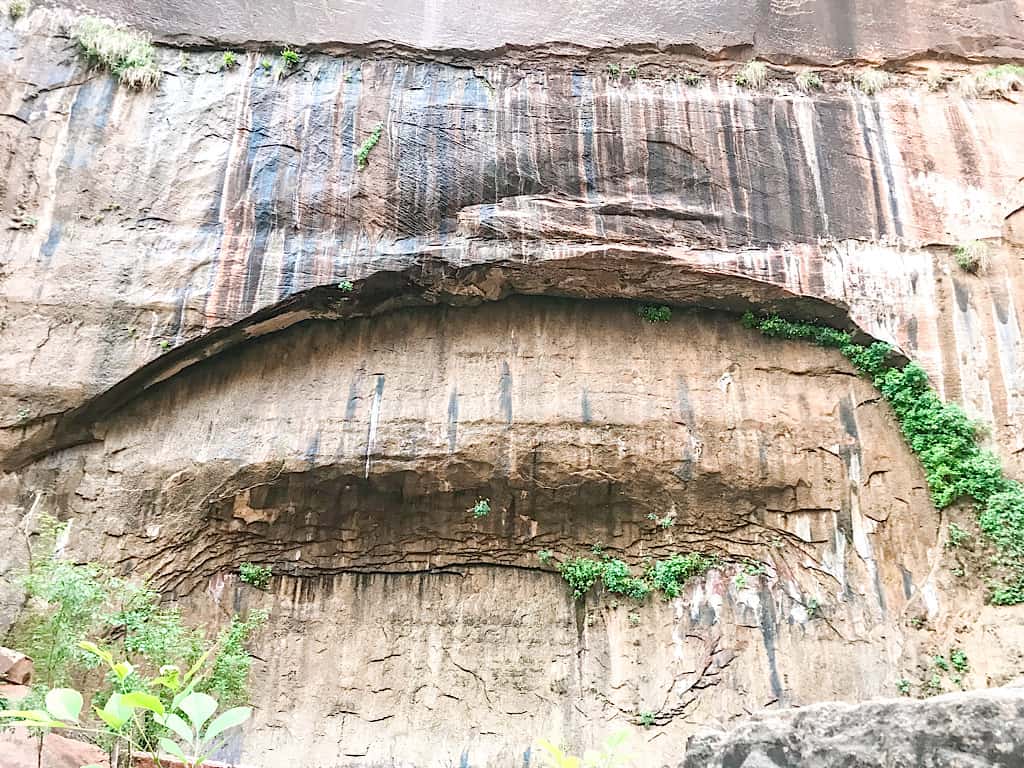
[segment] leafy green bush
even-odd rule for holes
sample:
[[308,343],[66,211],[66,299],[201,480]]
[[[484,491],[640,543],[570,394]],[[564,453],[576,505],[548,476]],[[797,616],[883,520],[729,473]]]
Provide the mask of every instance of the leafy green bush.
[[237,55],[232,51],[224,51],[222,55],[222,69],[233,69],[238,63]]
[[156,87],[162,72],[156,62],[155,51],[147,34],[116,25],[110,21],[92,16],[84,16],[76,22],[71,31],[72,37],[92,65],[108,70],[127,86],[140,89]]
[[875,94],[887,87],[890,81],[889,74],[882,70],[872,69],[865,69],[858,74],[854,81],[857,88],[866,94],[871,95]]
[[682,587],[690,578],[703,575],[715,565],[715,559],[696,552],[684,555],[674,555],[664,560],[659,560],[653,563],[648,573],[653,588],[660,591],[670,598],[678,597],[681,593]]
[[987,248],[983,242],[975,241],[973,242],[959,245],[954,248],[953,254],[957,264],[963,271],[977,275],[986,270],[988,259]]
[[651,323],[668,323],[671,318],[672,313],[670,308],[666,306],[642,305],[637,310],[637,314],[643,319]]
[[10,0],[8,8],[8,13],[11,19],[16,21],[25,15],[28,11],[29,5],[28,0]]
[[490,514],[491,508],[489,500],[480,497],[469,511],[472,513],[473,517],[477,519],[485,517]]
[[677,555],[651,563],[644,575],[634,576],[626,562],[597,553],[600,559],[580,557],[569,560],[559,566],[559,570],[572,589],[574,599],[581,599],[599,579],[610,593],[624,595],[640,601],[656,590],[660,591],[668,598],[678,597],[685,582],[692,577],[705,574],[717,561],[713,558],[697,553]]
[[258,589],[266,589],[272,576],[272,570],[270,567],[257,565],[250,562],[245,562],[240,565],[239,570],[240,580]]
[[365,168],[368,163],[368,158],[370,153],[378,143],[381,137],[383,130],[383,123],[378,123],[374,128],[369,137],[364,140],[356,152],[357,165],[359,169]]
[[998,458],[977,444],[978,425],[971,421],[958,405],[943,402],[931,387],[923,369],[913,361],[901,367],[893,360],[889,345],[877,342],[867,347],[853,343],[849,333],[816,324],[786,321],[776,316],[758,317],[748,312],[743,317],[743,324],[771,337],[809,341],[820,346],[836,348],[850,360],[861,374],[871,379],[893,409],[907,443],[921,461],[934,504],[942,510],[963,497],[973,499],[978,505],[980,527],[997,548],[997,574],[991,586],[990,601],[998,606],[1024,602],[1024,486],[1004,476]]
[[232,706],[244,702],[248,695],[248,680],[251,664],[251,657],[246,648],[246,644],[254,633],[264,625],[267,619],[267,613],[263,611],[253,611],[244,619],[233,615],[229,626],[220,632],[215,645],[216,652],[214,656],[209,674],[196,688],[200,691],[211,694],[226,706]]
[[301,58],[299,53],[287,47],[281,51],[280,56],[286,68],[290,68],[298,64]]

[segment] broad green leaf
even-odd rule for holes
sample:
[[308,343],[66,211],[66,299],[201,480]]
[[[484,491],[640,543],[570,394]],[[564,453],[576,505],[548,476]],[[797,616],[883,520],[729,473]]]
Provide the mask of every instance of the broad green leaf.
[[68,688],[58,688],[50,691],[46,694],[45,703],[47,711],[56,719],[72,722],[78,722],[83,704],[83,697],[78,691]]
[[121,702],[126,706],[144,709],[159,715],[165,714],[165,708],[162,702],[156,696],[140,691],[135,691],[124,695]]
[[113,666],[113,657],[110,652],[89,641],[83,641],[78,644],[80,648],[106,662],[108,665]]
[[180,738],[186,742],[191,743],[197,738],[197,734],[187,725],[183,719],[176,714],[172,713],[154,716],[154,721],[161,725],[170,729]]
[[181,748],[177,743],[170,739],[165,737],[161,737],[157,740],[161,750],[169,754],[187,764],[189,761]]
[[16,726],[50,728],[57,727],[66,727],[66,723],[61,722],[53,719],[50,714],[42,710],[0,710],[0,720],[3,720],[3,726],[12,725]]
[[214,738],[226,730],[238,726],[250,718],[252,714],[252,707],[237,707],[229,710],[222,713],[211,722],[206,731],[203,738],[208,741]]
[[214,698],[206,694],[200,693],[192,693],[178,704],[178,708],[187,715],[197,733],[199,732],[203,725],[216,711],[218,704]]
[[168,689],[172,692],[177,692],[181,686],[181,673],[179,668],[174,665],[165,665],[160,668],[160,676],[153,679],[151,684],[160,685]]
[[118,677],[122,681],[130,675],[134,670],[133,665],[126,661],[124,662],[119,662],[113,665],[113,670]]
[[103,721],[114,730],[118,731],[131,719],[134,708],[124,705],[123,700],[124,696],[119,693],[113,693],[102,710],[94,706],[94,710]]

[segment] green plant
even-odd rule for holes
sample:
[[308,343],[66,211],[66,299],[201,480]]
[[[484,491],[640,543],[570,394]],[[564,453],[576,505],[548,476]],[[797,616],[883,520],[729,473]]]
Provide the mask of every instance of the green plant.
[[619,77],[621,72],[621,65],[612,63],[607,66],[608,73],[614,77]]
[[641,618],[639,614],[631,611],[628,615],[628,620],[630,625],[634,627],[639,626],[641,622]]
[[655,523],[660,528],[664,530],[675,524],[675,512],[670,512],[663,517],[659,517],[657,513],[652,512],[647,515],[647,519]]
[[489,499],[479,498],[474,505],[468,511],[472,513],[473,517],[478,519],[489,515],[491,511]]
[[955,523],[951,522],[948,527],[948,538],[946,544],[946,548],[956,548],[962,546],[968,538],[968,532]]
[[9,15],[12,20],[17,20],[24,16],[28,12],[29,6],[28,0],[10,0],[8,11]]
[[639,600],[644,599],[650,592],[652,588],[646,579],[633,576],[628,565],[621,560],[610,558],[605,558],[602,563],[601,578],[603,584],[608,591],[614,594],[621,594]]
[[963,77],[959,82],[960,90],[967,96],[992,96],[996,95],[1006,98],[1011,98],[1011,94],[1024,90],[1024,66],[1017,64],[1003,64],[980,72],[972,73]]
[[925,618],[920,616],[915,616],[910,619],[909,623],[911,627],[915,629],[919,629],[923,628],[926,622]]
[[901,678],[896,684],[897,691],[904,696],[910,696],[911,690],[911,684],[909,680],[905,678]]
[[263,58],[260,62],[261,68],[265,71],[269,71],[272,69],[273,65],[269,59]]
[[359,169],[365,168],[368,163],[368,158],[370,153],[378,143],[381,137],[383,130],[383,123],[378,123],[374,128],[370,136],[365,139],[359,147],[356,153],[357,164]]
[[352,281],[346,279],[339,282],[337,287],[341,291],[347,293],[354,291],[354,285]]
[[925,684],[927,695],[936,695],[942,691],[942,682],[941,677],[938,673],[934,673]]
[[105,69],[118,77],[120,82],[130,87],[140,89],[156,87],[161,74],[150,39],[146,34],[116,25],[110,21],[92,16],[86,16],[79,19],[72,27],[71,36],[92,65]]
[[301,59],[300,54],[294,50],[286,46],[280,53],[280,56],[285,67],[285,68],[289,68],[293,67],[299,63]]
[[671,309],[667,306],[641,305],[637,310],[637,314],[643,319],[651,323],[666,323],[670,321],[672,314]]
[[650,711],[641,711],[638,715],[638,721],[641,726],[648,729],[654,725],[656,714]]
[[668,598],[680,597],[683,585],[693,577],[705,575],[716,563],[715,559],[699,553],[690,553],[685,555],[677,554],[663,560],[655,561],[650,567],[647,575],[651,582],[653,588],[661,592]]
[[923,369],[913,361],[902,366],[893,360],[891,347],[879,341],[867,347],[853,343],[850,333],[810,323],[790,322],[776,316],[759,318],[748,312],[743,319],[744,324],[770,337],[805,340],[820,346],[836,348],[853,363],[858,372],[872,380],[892,409],[907,443],[921,461],[934,504],[941,510],[962,498],[971,498],[977,503],[980,529],[996,547],[995,576],[990,585],[990,601],[998,606],[1024,602],[1024,486],[1004,476],[998,458],[977,444],[977,427],[957,405],[944,403],[931,387]]
[[639,75],[638,67],[634,64],[626,70],[626,74],[632,79],[638,79]]
[[976,275],[984,272],[987,266],[988,258],[987,248],[984,243],[977,241],[958,245],[952,251],[957,264],[963,271]]
[[629,732],[622,731],[613,734],[605,741],[600,750],[587,750],[582,758],[569,754],[554,744],[544,739],[537,740],[540,751],[543,768],[623,768],[632,763],[629,754],[623,749]]
[[768,72],[767,65],[763,62],[753,61],[744,65],[734,77],[734,81],[737,86],[745,88],[758,89],[762,88],[768,83]]
[[932,663],[939,669],[943,671],[948,671],[950,667],[948,662],[944,656],[936,654],[932,658]]
[[237,66],[238,62],[237,55],[232,51],[224,51],[222,54],[222,59],[221,61],[222,69],[231,69]]
[[552,550],[548,549],[540,550],[537,554],[540,561],[543,565],[549,565],[553,563],[554,554]]
[[887,87],[890,81],[889,75],[885,71],[874,69],[863,69],[856,77],[854,82],[858,89],[866,94],[871,95],[875,94]]
[[699,73],[693,72],[687,72],[682,75],[682,80],[686,85],[693,86],[697,86],[701,84],[703,78]]
[[747,574],[743,572],[739,572],[733,579],[733,581],[737,589],[742,590],[747,588],[748,584]]
[[818,74],[811,72],[800,72],[795,79],[796,85],[799,90],[806,93],[823,89],[823,82]]
[[272,575],[272,571],[271,567],[257,565],[250,562],[245,562],[240,565],[239,570],[240,580],[258,589],[265,590],[269,584]]
[[253,611],[244,619],[234,615],[228,627],[222,630],[218,636],[210,670],[196,687],[199,691],[211,694],[225,705],[232,706],[244,702],[248,695],[248,680],[251,663],[251,657],[245,646],[255,632],[266,623],[267,615],[265,611]]
[[572,589],[574,599],[579,599],[583,597],[600,577],[603,571],[603,563],[583,557],[571,559],[559,565],[559,569],[563,577]]
[[816,618],[819,614],[821,605],[819,600],[813,597],[807,599],[804,605],[808,618],[811,619]]
[[171,347],[171,341],[164,339],[159,342],[159,348],[164,352],[168,351]]
[[950,649],[949,659],[953,667],[958,673],[963,674],[969,671],[969,663],[965,652],[959,648]]

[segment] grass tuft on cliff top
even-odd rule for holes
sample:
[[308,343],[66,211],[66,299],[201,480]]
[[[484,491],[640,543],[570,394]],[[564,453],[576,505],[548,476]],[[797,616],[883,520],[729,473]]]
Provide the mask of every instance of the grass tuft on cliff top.
[[944,402],[932,388],[923,369],[913,361],[900,367],[893,359],[891,346],[881,342],[865,346],[853,343],[850,333],[811,323],[791,322],[776,316],[758,317],[748,312],[743,316],[743,324],[769,337],[807,341],[822,347],[836,348],[851,361],[861,375],[871,380],[895,413],[906,442],[922,463],[933,502],[941,510],[962,499],[975,501],[980,527],[995,548],[989,599],[996,606],[1024,603],[1024,485],[1004,476],[999,459],[990,451],[978,445],[979,425],[972,421],[958,405]]
[[120,82],[131,88],[144,89],[156,87],[162,73],[156,62],[155,50],[148,35],[95,16],[84,16],[75,23],[70,33],[92,66],[104,69],[117,76]]

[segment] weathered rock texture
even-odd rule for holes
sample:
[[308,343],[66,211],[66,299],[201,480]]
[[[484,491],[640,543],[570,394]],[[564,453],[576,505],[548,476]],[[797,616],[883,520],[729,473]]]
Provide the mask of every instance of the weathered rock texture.
[[[983,552],[945,550],[948,519],[970,526],[970,512],[937,513],[888,409],[837,353],[764,339],[737,324],[737,311],[763,308],[826,321],[890,342],[924,364],[940,391],[991,426],[992,445],[1018,477],[1024,465],[1021,226],[1024,110],[1013,102],[924,89],[929,51],[1001,58],[1020,49],[1018,5],[946,3],[843,13],[839,4],[771,4],[750,19],[720,3],[649,11],[665,32],[632,13],[620,37],[592,39],[597,9],[574,34],[597,51],[554,46],[552,5],[423,31],[398,5],[372,21],[359,10],[322,26],[225,5],[135,4],[125,11],[167,39],[289,40],[340,43],[309,52],[295,73],[267,72],[252,49],[235,71],[219,71],[210,50],[161,52],[166,72],[157,91],[137,94],[82,66],[60,28],[68,15],[44,9],[0,31],[0,195],[10,227],[1,232],[3,321],[0,325],[0,526],[12,544],[0,550],[0,629],[9,625],[22,599],[13,578],[40,513],[73,521],[69,552],[145,576],[211,627],[235,610],[270,609],[254,672],[256,720],[227,755],[263,766],[523,765],[538,734],[582,747],[650,712],[654,727],[635,731],[644,765],[677,765],[685,737],[706,720],[725,721],[765,707],[888,694],[932,654],[962,646],[972,660],[967,686],[1004,682],[1019,671],[1024,645],[1022,610],[984,607]],[[647,557],[697,549],[722,554],[724,563],[673,601],[630,604],[596,591],[578,605],[538,550],[574,557],[598,543],[640,568]],[[896,70],[894,89],[871,98],[848,87],[849,68],[824,71],[825,91],[801,96],[782,68],[764,93],[731,86],[737,55],[804,59],[886,58]],[[984,239],[990,263],[980,277],[957,270],[953,246]],[[237,582],[239,563],[272,564],[276,576],[267,594]],[[635,317],[635,299],[676,304],[673,322],[652,327]],[[384,135],[361,172],[353,152],[379,121]],[[690,67],[709,77],[697,88],[672,78]],[[493,513],[475,521],[466,509],[488,497]],[[608,73],[615,62],[638,65],[640,78]],[[742,558],[764,562],[764,573],[744,575]],[[647,517],[672,513],[676,523],[663,530]],[[759,18],[771,27],[751,52]]]
[[922,701],[892,700],[853,705],[831,703],[763,715],[728,732],[702,734],[690,739],[683,768],[789,768],[793,766],[814,766],[818,768],[945,768],[952,766],[987,768],[1019,768],[1024,765],[1020,731],[1024,724],[1024,688],[1003,688],[960,694],[952,694]]

